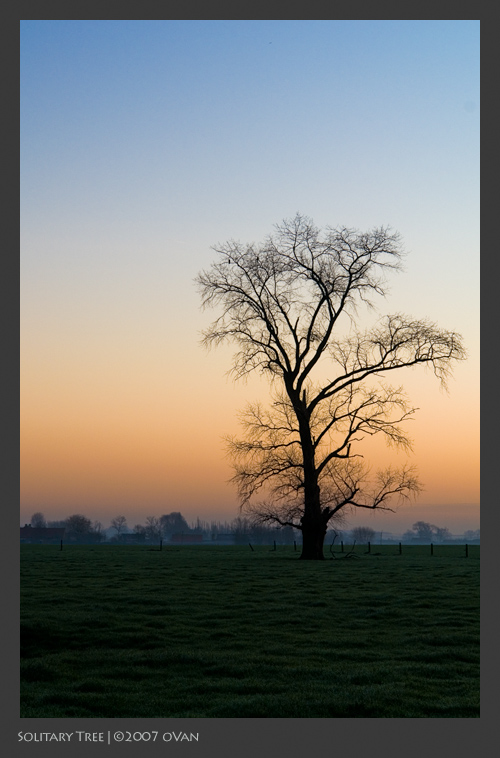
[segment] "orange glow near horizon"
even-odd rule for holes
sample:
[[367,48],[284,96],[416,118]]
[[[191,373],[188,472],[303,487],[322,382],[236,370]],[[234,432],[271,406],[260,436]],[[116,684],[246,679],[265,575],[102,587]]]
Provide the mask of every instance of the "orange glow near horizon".
[[[228,482],[233,472],[224,450],[223,434],[239,433],[237,414],[248,401],[261,398],[264,403],[269,399],[269,387],[257,378],[245,384],[235,384],[223,377],[222,362],[196,346],[190,361],[183,362],[183,376],[176,376],[155,365],[145,381],[145,370],[100,372],[103,377],[99,383],[82,364],[66,362],[66,370],[60,376],[52,370],[23,383],[23,413],[21,427],[21,493],[22,517],[26,522],[36,510],[42,510],[48,519],[64,518],[74,512],[84,512],[106,524],[119,512],[138,520],[179,509],[189,519],[232,519],[239,513],[236,491]],[[463,402],[461,386],[452,386],[449,395],[440,392],[432,375],[411,373],[405,386],[413,403],[421,408],[407,428],[414,441],[414,450],[407,460],[417,466],[424,489],[416,504],[479,503],[479,425],[476,404]],[[407,457],[375,437],[359,446],[372,470],[404,463]]]

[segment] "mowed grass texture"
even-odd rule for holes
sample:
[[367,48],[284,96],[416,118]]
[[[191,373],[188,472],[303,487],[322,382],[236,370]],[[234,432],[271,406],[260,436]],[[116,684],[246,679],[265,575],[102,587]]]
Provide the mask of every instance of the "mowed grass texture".
[[404,547],[402,556],[393,546],[373,547],[370,556],[358,548],[358,558],[302,562],[292,547],[255,547],[164,547],[162,551],[139,547],[84,546],[65,547],[21,546],[21,717],[70,717],[399,718],[474,718],[479,717],[479,546],[469,547],[468,559],[463,546],[435,546],[433,557],[428,547]]

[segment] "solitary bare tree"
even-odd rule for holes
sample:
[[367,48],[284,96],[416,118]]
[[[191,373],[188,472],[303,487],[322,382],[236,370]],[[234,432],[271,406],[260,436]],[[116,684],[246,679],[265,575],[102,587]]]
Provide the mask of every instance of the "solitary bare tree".
[[111,527],[116,530],[116,537],[120,540],[122,533],[127,529],[127,519],[122,515],[118,515],[120,516],[114,517],[111,521]]
[[359,526],[351,529],[351,536],[357,543],[365,544],[372,541],[375,536],[375,532],[372,528],[363,526]]
[[223,311],[204,334],[204,345],[210,346],[231,340],[237,348],[231,373],[238,379],[258,370],[271,380],[273,403],[269,409],[253,403],[241,416],[245,432],[243,439],[228,438],[242,508],[260,522],[271,522],[303,531],[302,559],[322,559],[327,524],[349,508],[389,509],[396,498],[409,498],[421,489],[413,467],[388,468],[371,478],[357,447],[365,436],[382,434],[389,443],[409,449],[412,444],[400,425],[414,414],[401,387],[391,387],[381,380],[388,372],[421,364],[430,366],[443,385],[449,375],[451,362],[465,357],[460,335],[440,329],[433,323],[399,314],[384,317],[369,331],[356,330],[354,318],[359,304],[372,305],[371,297],[385,295],[385,273],[400,270],[402,251],[399,235],[383,227],[364,233],[346,228],[328,228],[321,234],[310,219],[299,214],[275,227],[275,232],[258,245],[231,241],[213,248],[219,259],[196,277],[204,306],[220,307]]
[[32,515],[31,520],[31,526],[35,528],[43,528],[47,527],[47,523],[43,513],[41,512],[37,512]]
[[163,528],[160,519],[154,516],[150,516],[146,518],[145,534],[147,539],[151,541],[159,541],[163,536]]

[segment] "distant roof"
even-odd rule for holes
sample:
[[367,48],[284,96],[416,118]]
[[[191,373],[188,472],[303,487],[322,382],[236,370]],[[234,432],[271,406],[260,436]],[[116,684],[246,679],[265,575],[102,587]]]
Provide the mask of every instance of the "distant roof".
[[31,527],[31,525],[25,525],[24,527],[20,527],[20,537],[28,537],[38,539],[47,539],[61,537],[64,535],[65,529],[64,527]]

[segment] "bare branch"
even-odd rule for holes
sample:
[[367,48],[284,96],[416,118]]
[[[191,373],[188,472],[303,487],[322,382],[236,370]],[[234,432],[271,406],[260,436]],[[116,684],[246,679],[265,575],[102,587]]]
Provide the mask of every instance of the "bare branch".
[[[348,317],[351,327],[359,305],[373,306],[374,298],[386,296],[386,274],[400,270],[403,252],[400,236],[386,226],[363,232],[341,226],[319,231],[310,219],[299,214],[283,222],[259,245],[230,241],[214,248],[219,258],[196,278],[204,307],[218,307],[219,315],[203,335],[203,344],[208,347],[230,342],[236,347],[232,370],[235,379],[256,371],[269,375],[276,393],[271,408],[265,409],[259,404],[249,405],[241,418],[243,438],[227,437],[226,442],[235,472],[231,481],[236,485],[242,507],[257,520],[301,529],[305,539],[302,557],[322,557],[322,542],[327,523],[354,508],[391,510],[399,501],[416,496],[422,488],[412,467],[390,468],[371,477],[361,461],[360,445],[365,438],[382,434],[388,444],[410,451],[412,442],[403,428],[415,413],[401,387],[393,388],[380,381],[389,371],[422,365],[431,369],[444,387],[454,362],[467,357],[459,334],[440,329],[436,324],[401,314],[389,315],[367,332],[341,332],[342,316]],[[327,367],[327,379],[315,379]],[[264,498],[259,504],[253,502],[257,494]]]

